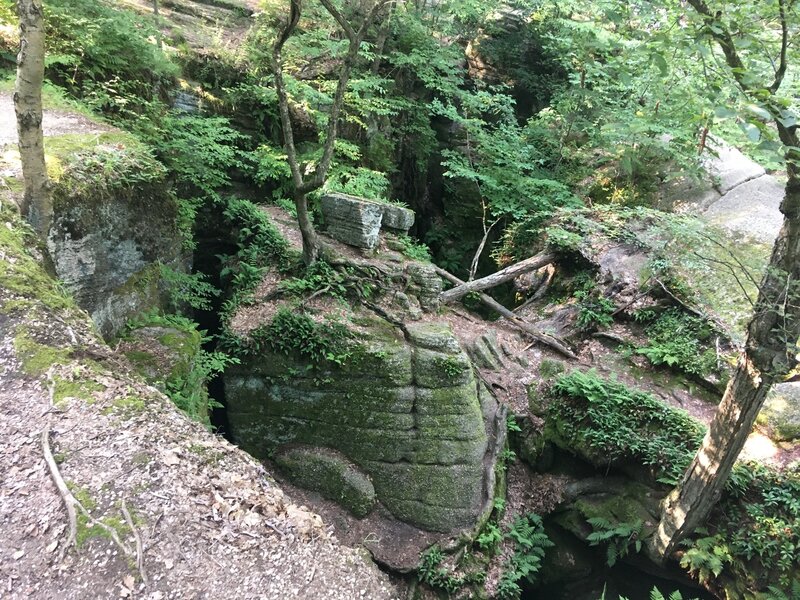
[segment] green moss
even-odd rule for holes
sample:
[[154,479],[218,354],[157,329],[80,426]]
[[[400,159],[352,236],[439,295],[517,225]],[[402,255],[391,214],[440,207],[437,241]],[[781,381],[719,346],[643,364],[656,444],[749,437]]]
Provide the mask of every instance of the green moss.
[[358,518],[363,518],[371,511],[375,503],[375,490],[369,478],[343,457],[331,451],[313,448],[292,448],[276,454],[275,461],[288,475],[293,482],[304,487],[318,491],[324,496],[340,504]]
[[62,348],[56,348],[39,343],[33,340],[29,335],[26,330],[22,329],[17,334],[14,340],[14,346],[16,353],[22,364],[23,372],[29,375],[38,376],[44,374],[51,366],[61,364],[68,362],[70,353],[69,350]]
[[158,364],[156,358],[151,354],[147,352],[138,350],[130,350],[125,352],[125,355],[131,363],[135,370],[140,373],[147,372],[152,369],[156,369]]
[[47,274],[38,261],[30,255],[28,248],[39,243],[36,234],[15,215],[5,212],[1,217],[7,218],[4,223],[0,222],[0,251],[6,258],[0,262],[0,279],[4,289],[24,298],[5,301],[0,308],[0,312],[6,314],[21,310],[29,310],[39,303],[55,311],[68,311],[76,308],[74,301],[60,286],[58,282]]
[[99,392],[105,390],[105,386],[89,379],[79,380],[68,380],[60,377],[56,377],[54,395],[53,399],[55,404],[62,402],[67,398],[77,398],[91,403],[93,400],[92,396],[95,392]]
[[120,417],[125,420],[133,418],[143,413],[146,409],[146,403],[142,398],[131,396],[123,396],[112,401],[111,405],[102,411],[104,415],[115,415]]
[[129,134],[118,131],[95,134],[71,134],[49,137],[45,139],[45,155],[48,162],[48,172],[57,187],[54,198],[62,202],[67,198],[84,197],[102,199],[109,190],[125,187],[136,186],[162,180],[165,175],[164,167],[154,159],[148,147]]

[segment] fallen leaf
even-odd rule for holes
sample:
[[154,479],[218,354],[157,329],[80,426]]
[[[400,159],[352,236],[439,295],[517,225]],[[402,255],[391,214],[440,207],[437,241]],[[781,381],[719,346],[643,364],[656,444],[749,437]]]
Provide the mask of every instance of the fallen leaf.
[[130,590],[134,589],[135,582],[134,578],[130,575],[128,575],[123,578],[123,585]]
[[171,451],[167,451],[163,453],[162,458],[163,462],[168,466],[173,466],[179,464],[180,460],[178,456],[175,452]]
[[51,553],[57,548],[59,544],[59,540],[57,539],[52,542],[46,547],[46,552]]

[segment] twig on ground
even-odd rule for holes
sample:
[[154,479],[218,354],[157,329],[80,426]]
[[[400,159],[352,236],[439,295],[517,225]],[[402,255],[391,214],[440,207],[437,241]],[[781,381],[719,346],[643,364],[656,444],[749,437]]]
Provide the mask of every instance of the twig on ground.
[[136,564],[143,583],[148,586],[148,579],[145,568],[144,561],[144,551],[141,537],[133,521],[131,514],[127,508],[125,500],[122,498],[121,505],[121,510],[126,522],[130,528],[135,539],[136,547]]

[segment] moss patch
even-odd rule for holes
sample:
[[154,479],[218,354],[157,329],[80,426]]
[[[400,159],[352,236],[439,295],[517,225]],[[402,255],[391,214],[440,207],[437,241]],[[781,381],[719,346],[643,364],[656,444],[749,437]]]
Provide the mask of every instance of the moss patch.
[[22,368],[23,372],[29,375],[38,376],[44,374],[51,366],[61,364],[68,362],[70,353],[67,349],[48,346],[37,342],[31,338],[27,331],[23,329],[18,332],[14,340],[14,346],[16,353],[22,364]]
[[18,217],[7,211],[0,219],[0,238],[0,253],[6,256],[6,260],[0,260],[0,278],[4,289],[24,298],[3,301],[0,307],[0,313],[8,314],[15,311],[28,310],[37,305],[41,304],[55,311],[71,310],[76,308],[74,301],[60,286],[58,282],[47,274],[38,261],[33,258],[27,249],[38,244],[38,238],[28,225],[20,221]]
[[55,404],[59,404],[68,398],[77,398],[91,403],[93,400],[92,396],[96,392],[102,391],[106,389],[104,385],[98,383],[88,379],[79,381],[65,379],[57,376],[54,381],[55,383],[54,395],[53,399]]

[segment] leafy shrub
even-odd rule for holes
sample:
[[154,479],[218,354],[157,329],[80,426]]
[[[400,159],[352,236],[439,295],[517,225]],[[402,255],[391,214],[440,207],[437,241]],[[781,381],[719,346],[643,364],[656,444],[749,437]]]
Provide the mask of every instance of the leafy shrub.
[[345,325],[329,319],[319,323],[304,313],[282,306],[275,314],[269,324],[263,325],[252,331],[246,339],[229,332],[222,337],[221,342],[223,349],[237,356],[249,355],[255,356],[266,350],[270,350],[288,355],[295,354],[305,357],[318,364],[325,362],[341,365],[352,355],[348,343],[351,336],[350,332]]
[[612,568],[619,558],[626,557],[632,546],[638,554],[642,547],[641,535],[643,523],[640,519],[633,522],[612,523],[601,517],[588,518],[588,523],[592,526],[593,532],[586,538],[590,545],[594,546],[603,543],[607,544],[607,565]]
[[417,242],[407,235],[399,235],[398,239],[402,245],[402,253],[410,259],[425,262],[431,262],[432,258],[430,250],[426,244]]
[[446,568],[440,566],[444,559],[444,555],[437,546],[433,546],[421,555],[420,565],[418,569],[418,579],[434,588],[441,589],[451,594],[456,592],[464,583],[462,578],[453,576],[451,572]]
[[645,356],[653,365],[666,365],[692,375],[703,375],[716,369],[716,352],[706,344],[714,331],[706,321],[673,307],[659,314],[650,312],[640,313],[639,319],[649,323],[645,330],[649,340],[646,345],[636,349],[637,353]]
[[166,287],[173,305],[178,308],[187,306],[195,310],[212,310],[212,298],[219,296],[222,292],[207,281],[207,276],[201,273],[190,274],[177,271],[165,265],[161,265],[161,278]]
[[142,109],[136,98],[152,100],[156,89],[167,87],[177,75],[178,69],[148,38],[155,35],[155,28],[138,14],[112,6],[98,0],[53,0],[44,4],[47,27],[47,43],[46,66],[50,74],[77,96],[84,98],[97,108],[116,114],[134,114]]
[[686,413],[667,406],[648,393],[632,390],[615,379],[602,379],[594,370],[586,372],[574,371],[557,379],[551,390],[552,401],[548,408],[547,432],[561,441],[568,447],[585,449],[600,460],[611,462],[633,460],[653,467],[658,477],[674,485],[682,475],[703,438],[705,428]]

